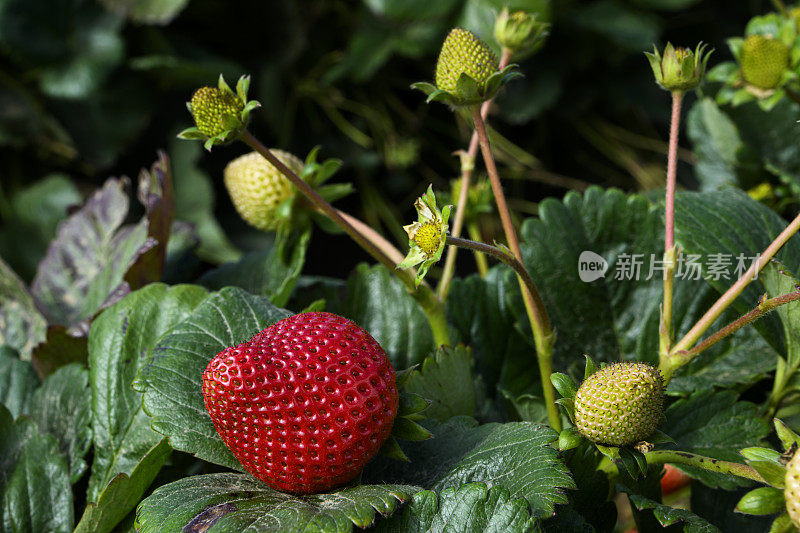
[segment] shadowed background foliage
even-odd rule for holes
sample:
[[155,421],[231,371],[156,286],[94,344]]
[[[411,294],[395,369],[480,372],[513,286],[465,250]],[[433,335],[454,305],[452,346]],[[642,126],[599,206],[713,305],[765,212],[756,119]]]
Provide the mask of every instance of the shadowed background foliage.
[[[412,201],[430,183],[445,189],[458,171],[458,161],[451,153],[467,143],[468,122],[456,122],[444,105],[425,105],[423,95],[409,89],[410,82],[431,79],[438,49],[449,28],[460,24],[490,40],[493,14],[504,5],[536,11],[553,23],[551,36],[539,53],[519,61],[526,78],[512,83],[500,97],[491,121],[503,137],[497,137],[503,174],[518,213],[535,215],[538,199],[595,183],[634,191],[662,187],[669,96],[657,88],[642,52],[664,42],[693,46],[702,39],[716,49],[711,66],[730,57],[724,38],[740,33],[749,18],[770,8],[768,1],[686,0],[401,0],[327,0],[218,2],[211,0],[1,0],[0,13],[0,255],[28,281],[67,208],[111,175],[134,175],[154,160],[157,149],[167,150],[173,161],[178,201],[178,218],[192,222],[200,236],[203,261],[217,263],[236,258],[241,251],[261,247],[267,237],[247,228],[235,214],[220,180],[225,163],[245,150],[239,145],[202,153],[196,143],[175,141],[175,133],[191,123],[184,104],[196,87],[214,84],[220,71],[233,83],[242,72],[253,75],[251,96],[263,103],[250,128],[266,143],[303,156],[316,145],[322,145],[322,156],[341,158],[345,163],[335,181],[353,181],[359,193],[339,202],[399,242],[406,241],[400,226],[410,214]],[[363,254],[347,239],[319,234],[311,247],[306,272],[344,275]],[[691,152],[683,152],[682,182],[692,186]],[[474,268],[465,253],[462,268]]]

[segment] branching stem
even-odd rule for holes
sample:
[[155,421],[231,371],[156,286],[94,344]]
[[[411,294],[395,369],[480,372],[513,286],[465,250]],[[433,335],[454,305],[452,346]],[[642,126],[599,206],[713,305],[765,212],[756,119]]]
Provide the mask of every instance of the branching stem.
[[[554,336],[544,304],[533,282],[527,284],[518,274],[518,280],[532,331],[543,390],[544,399],[551,427],[557,431],[561,431],[561,418],[555,402],[555,393],[550,377],[552,370],[552,360]],[[472,107],[471,112],[481,151],[488,174],[506,238],[512,253],[519,263],[522,264],[522,256],[515,229],[513,225],[485,128],[485,124],[478,107]]]
[[245,128],[240,134],[240,139],[270,162],[276,168],[313,204],[314,208],[327,216],[343,230],[371,256],[401,279],[410,293],[420,305],[425,313],[432,330],[437,345],[450,344],[449,333],[443,304],[436,296],[428,285],[415,286],[412,274],[405,270],[397,270],[396,266],[402,258],[386,246],[389,242],[384,239],[372,240],[378,233],[364,231],[366,225],[351,216],[339,211],[326,201],[310,186],[285,165],[265,146]]
[[[686,452],[667,450],[657,450],[644,453],[648,465],[671,463],[697,467],[712,472],[734,475],[762,483],[768,484],[755,469],[747,465],[715,459],[708,457]],[[604,458],[597,468],[610,476],[618,476],[618,467],[609,458]]]

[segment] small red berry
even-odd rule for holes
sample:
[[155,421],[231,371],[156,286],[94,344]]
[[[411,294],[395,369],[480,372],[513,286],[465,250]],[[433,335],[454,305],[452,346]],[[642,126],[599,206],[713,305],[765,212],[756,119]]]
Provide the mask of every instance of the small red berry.
[[665,471],[660,482],[663,495],[667,495],[680,489],[689,484],[691,480],[691,478],[673,465],[665,464],[664,467]]
[[209,363],[203,375],[203,391],[206,407],[220,436],[246,470],[268,485],[278,490],[300,494],[322,492],[351,481],[377,452],[390,434],[399,404],[394,370],[380,345],[364,330],[345,318],[330,313],[313,312],[294,315],[266,328],[248,341],[220,352]]

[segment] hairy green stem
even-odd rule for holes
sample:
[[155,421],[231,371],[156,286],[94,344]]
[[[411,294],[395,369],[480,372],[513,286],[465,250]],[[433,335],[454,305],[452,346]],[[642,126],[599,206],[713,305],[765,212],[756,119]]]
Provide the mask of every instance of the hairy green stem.
[[[475,251],[474,256],[479,274],[483,279],[488,273],[488,263],[485,256],[481,253]],[[473,241],[481,242],[482,240],[480,229],[478,225],[475,221],[470,221],[467,225],[468,234]]]
[[[768,484],[755,469],[747,465],[712,458],[687,452],[668,450],[657,450],[644,453],[645,458],[648,465],[671,463],[686,465],[717,473],[734,475],[762,483]],[[602,460],[597,469],[604,472],[610,476],[618,476],[618,466],[607,457]]]
[[465,239],[448,235],[446,238],[446,244],[473,250],[485,254],[493,256],[508,266],[512,268],[523,281],[529,291],[536,290],[534,283],[529,274],[522,263],[513,256],[494,246],[477,241]]
[[672,94],[672,107],[667,172],[665,209],[665,239],[663,293],[663,298],[660,329],[660,356],[662,360],[668,356],[672,339],[672,327],[674,276],[677,254],[674,242],[674,209],[676,184],[678,145],[680,118],[683,92],[675,90]]
[[[532,331],[543,390],[544,399],[551,427],[560,433],[561,421],[559,410],[555,403],[555,392],[551,382],[553,345],[555,339],[544,304],[533,282],[529,286],[518,273],[518,280]],[[519,263],[523,264],[519,242],[511,218],[483,120],[478,107],[472,107],[471,112],[481,151],[490,181],[505,235],[512,253]]]
[[750,267],[712,306],[684,337],[673,346],[670,352],[670,359],[680,352],[689,350],[710,327],[721,314],[730,306],[761,270],[765,267],[778,251],[800,228],[800,215],[798,215],[765,250]]
[[[416,289],[413,278],[409,271],[395,269],[398,262],[392,259],[397,258],[394,253],[384,251],[381,247],[371,240],[370,236],[374,237],[374,231],[365,236],[362,228],[363,223],[353,224],[356,219],[339,211],[326,201],[310,186],[285,165],[264,145],[245,128],[240,134],[240,139],[270,162],[274,166],[312,203],[314,207],[327,216],[335,223],[369,254],[392,272],[405,284],[408,291],[420,305],[425,313],[434,335],[434,339],[437,345],[450,344],[449,332],[443,303],[438,299],[429,286],[421,285]],[[387,241],[381,239],[382,244]]]
[[[466,212],[466,206],[471,178],[474,168],[474,161],[477,154],[479,141],[477,131],[473,131],[467,152],[461,156],[461,180],[459,196],[455,212],[451,233],[454,237],[459,237],[465,220]],[[451,246],[447,252],[443,273],[437,288],[437,294],[441,300],[445,300],[454,275],[457,250],[457,246]],[[503,48],[499,64],[499,70],[504,69],[510,61],[512,52],[509,48]],[[493,99],[489,99],[481,104],[480,113],[484,121],[488,115]],[[476,262],[478,257],[483,257],[476,255]]]

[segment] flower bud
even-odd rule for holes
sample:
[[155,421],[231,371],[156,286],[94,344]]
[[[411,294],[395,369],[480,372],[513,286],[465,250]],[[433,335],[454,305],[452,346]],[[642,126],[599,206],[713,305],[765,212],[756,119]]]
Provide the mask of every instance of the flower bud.
[[654,47],[654,53],[645,53],[648,58],[658,84],[665,89],[672,92],[685,92],[696,88],[701,82],[705,73],[707,62],[711,52],[705,53],[705,45],[699,44],[694,52],[687,48],[674,48],[672,44],[668,43],[665,48],[663,56],[659,53],[658,49]]
[[511,14],[505,7],[496,20],[494,28],[494,35],[497,42],[501,47],[506,48],[515,53],[531,50],[546,38],[549,24],[537,21],[537,16],[523,11],[517,11]]

